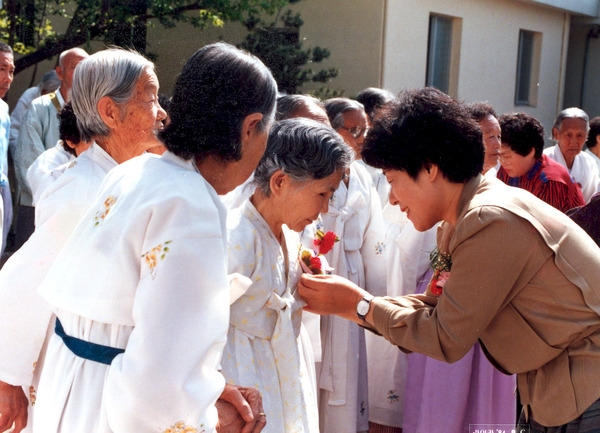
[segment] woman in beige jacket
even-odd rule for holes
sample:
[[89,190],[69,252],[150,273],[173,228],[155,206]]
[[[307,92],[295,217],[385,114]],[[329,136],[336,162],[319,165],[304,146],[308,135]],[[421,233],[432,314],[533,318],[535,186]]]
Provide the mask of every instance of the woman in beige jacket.
[[391,186],[390,202],[399,206],[418,230],[426,230],[441,221],[433,264],[435,272],[426,294],[393,298],[373,297],[357,286],[335,276],[304,277],[299,289],[311,311],[323,314],[336,314],[373,329],[403,350],[419,352],[447,362],[459,360],[479,340],[496,368],[518,376],[518,388],[524,408],[520,422],[530,424],[531,432],[563,432],[592,432],[600,429],[600,249],[586,233],[565,215],[526,192],[480,176],[484,153],[479,130],[459,103],[436,89],[426,88],[402,93],[389,113],[375,125],[363,151],[363,158],[371,165],[382,168]]

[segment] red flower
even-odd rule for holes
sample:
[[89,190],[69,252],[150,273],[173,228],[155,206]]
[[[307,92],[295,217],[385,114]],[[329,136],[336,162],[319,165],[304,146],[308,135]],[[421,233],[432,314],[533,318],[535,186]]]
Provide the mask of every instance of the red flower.
[[319,257],[317,256],[314,256],[310,257],[310,265],[309,267],[313,273],[318,274],[322,273],[322,263]]
[[430,254],[430,262],[434,272],[428,287],[431,293],[436,296],[440,296],[443,292],[444,286],[449,278],[452,264],[451,256],[447,253],[441,253],[436,247]]
[[338,237],[334,232],[330,231],[324,234],[319,230],[316,237],[313,242],[314,246],[318,248],[318,254],[326,254],[331,251],[336,241],[340,241]]
[[332,250],[334,243],[339,241],[338,237],[334,232],[330,231],[326,233],[317,229],[315,238],[313,241],[314,249],[313,251],[303,248],[300,249],[300,264],[304,272],[317,275],[318,274],[329,274],[334,269],[330,267],[324,254]]

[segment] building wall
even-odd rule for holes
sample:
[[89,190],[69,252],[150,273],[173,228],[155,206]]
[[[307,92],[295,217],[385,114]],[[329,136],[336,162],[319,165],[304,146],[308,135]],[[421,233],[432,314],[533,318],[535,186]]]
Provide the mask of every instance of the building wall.
[[572,25],[569,42],[569,53],[566,74],[564,107],[577,106],[585,110],[591,118],[600,115],[600,27],[599,20],[574,19]]
[[[385,0],[307,0],[297,3],[295,9],[299,11],[304,22],[299,33],[305,47],[321,46],[330,50],[330,57],[312,69],[319,69],[333,67],[339,69],[339,76],[326,86],[332,89],[343,90],[345,96],[352,97],[366,87],[381,87],[382,83],[383,63],[382,65],[385,22]],[[307,91],[324,86],[320,83],[305,84],[303,90]],[[406,3],[406,0],[391,0],[400,3]]]
[[[569,29],[569,15],[555,9],[535,4],[512,0],[496,0],[492,3],[475,0],[422,0],[418,2],[404,1],[391,1],[387,2],[383,82],[384,87],[395,91],[405,88],[424,86],[426,77],[429,13],[443,14],[462,19],[462,28],[457,97],[468,102],[479,100],[487,100],[501,113],[517,111],[524,111],[541,120],[548,134],[558,109],[561,105],[566,49],[564,41]],[[517,63],[518,41],[520,29],[542,33],[540,77],[537,106],[515,106],[514,101]]]
[[[433,12],[459,18],[462,22],[456,96],[465,101],[487,100],[495,106],[498,112],[526,111],[541,120],[548,131],[558,110],[562,107],[562,93],[566,64],[566,56],[570,17],[568,13],[539,2],[516,0],[325,0],[305,0],[293,5],[304,21],[300,34],[304,49],[318,45],[331,50],[331,57],[320,64],[314,65],[313,69],[334,67],[339,69],[339,76],[328,84],[329,88],[343,90],[346,96],[353,97],[359,91],[368,86],[384,87],[393,91],[425,85],[429,15]],[[244,38],[245,30],[241,24],[228,24],[222,28],[196,29],[188,25],[179,24],[175,29],[165,30],[160,24],[148,30],[148,49],[158,55],[157,71],[162,91],[169,94],[185,60],[197,49],[204,45],[221,39],[236,44]],[[541,67],[537,107],[514,106],[518,37],[520,28],[542,33]],[[9,106],[13,106],[21,92],[25,90],[31,81],[31,72],[18,75],[8,97]],[[54,64],[51,60],[38,68],[37,79]],[[303,91],[314,90],[323,84],[304,85]],[[96,43],[90,50],[100,49],[101,45]]]

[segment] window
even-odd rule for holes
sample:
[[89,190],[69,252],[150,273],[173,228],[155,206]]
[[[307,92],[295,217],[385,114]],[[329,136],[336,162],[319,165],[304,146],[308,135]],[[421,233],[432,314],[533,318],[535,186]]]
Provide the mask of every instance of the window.
[[537,104],[539,73],[540,71],[541,49],[541,33],[538,33],[524,30],[520,30],[519,35],[519,42],[517,58],[516,84],[515,91],[515,105],[519,105],[536,106]]
[[462,19],[447,16],[430,14],[426,81],[426,85],[435,87],[453,96],[457,96],[458,84],[458,68],[460,52],[460,36]]

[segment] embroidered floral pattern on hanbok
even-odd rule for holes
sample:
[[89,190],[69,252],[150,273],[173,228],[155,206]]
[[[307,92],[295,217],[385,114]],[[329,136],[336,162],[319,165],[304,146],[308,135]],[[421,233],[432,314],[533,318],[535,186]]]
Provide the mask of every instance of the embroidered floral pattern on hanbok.
[[36,390],[34,386],[30,386],[29,389],[29,399],[31,406],[34,406],[36,402],[36,397],[37,393]]
[[395,390],[390,390],[389,389],[387,398],[390,403],[395,403],[399,402],[399,397]]
[[104,210],[102,211],[98,211],[94,219],[95,223],[94,225],[97,226],[104,220],[110,211],[112,207],[116,202],[117,198],[113,196],[108,196],[110,197],[107,197],[103,204],[104,208]]
[[385,242],[380,242],[382,241],[378,242],[377,242],[375,246],[376,254],[377,255],[383,254],[384,253],[386,249],[386,245]]
[[169,251],[168,245],[173,241],[169,240],[152,248],[152,249],[141,255],[144,261],[150,270],[152,279],[154,279],[156,275],[157,269],[158,261],[164,259]]
[[202,430],[198,430],[197,428],[187,425],[182,421],[179,421],[170,427],[166,429],[163,433],[202,433],[206,431],[202,428]]

